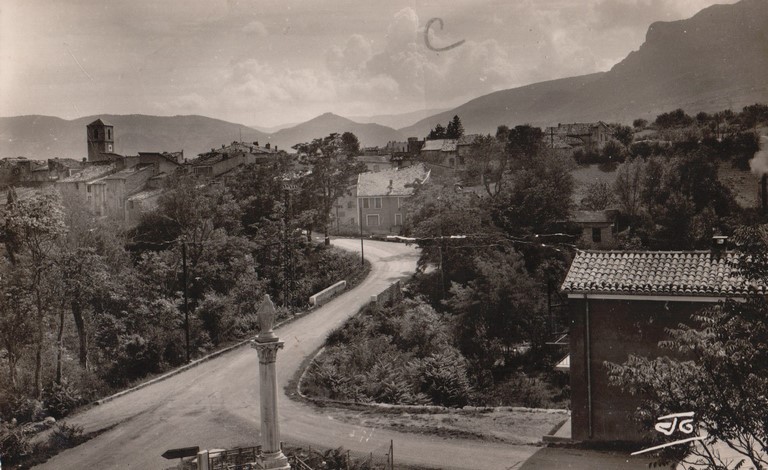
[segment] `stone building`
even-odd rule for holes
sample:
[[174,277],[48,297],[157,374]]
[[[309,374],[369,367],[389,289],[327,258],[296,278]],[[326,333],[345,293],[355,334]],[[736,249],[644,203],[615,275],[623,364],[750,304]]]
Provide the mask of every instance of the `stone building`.
[[612,210],[592,211],[584,210],[578,210],[571,213],[570,221],[578,226],[581,230],[581,235],[577,243],[579,247],[584,248],[609,249],[616,246],[617,238],[617,229],[616,222],[618,215],[618,210]]
[[543,136],[545,147],[557,152],[561,154],[566,153],[572,155],[575,151],[580,150],[586,153],[597,153],[601,151],[608,142],[612,140],[612,131],[608,125],[601,121],[594,123],[583,123],[559,124],[555,127],[547,127],[544,132]]
[[87,125],[87,162],[111,161],[123,157],[115,153],[114,140],[115,140],[114,131],[114,126],[105,122],[101,119],[97,119]]
[[399,234],[403,226],[407,215],[404,206],[405,200],[413,194],[417,187],[426,182],[430,175],[430,171],[423,165],[419,164],[404,168],[395,168],[383,171],[363,173],[359,175],[356,189],[357,197],[357,204],[356,211],[363,226],[363,234]]
[[209,152],[202,154],[196,159],[190,162],[193,174],[199,176],[211,178],[219,176],[239,166],[255,163],[261,163],[266,162],[277,155],[277,147],[273,147],[268,143],[264,146],[260,146],[258,142],[251,143],[234,141],[228,146],[223,145],[218,149],[213,149]]

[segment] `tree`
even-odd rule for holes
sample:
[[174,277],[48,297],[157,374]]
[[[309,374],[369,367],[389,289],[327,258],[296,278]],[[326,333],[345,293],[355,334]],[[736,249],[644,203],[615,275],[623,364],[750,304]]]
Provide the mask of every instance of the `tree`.
[[693,118],[686,114],[682,109],[678,108],[676,110],[658,115],[654,123],[660,128],[665,129],[676,127],[684,127],[693,123]]
[[523,162],[535,159],[541,155],[543,133],[540,128],[526,124],[516,126],[507,132],[506,151],[513,160],[517,162]]
[[627,149],[632,142],[634,137],[634,133],[632,128],[628,126],[622,125],[616,125],[613,132],[613,137],[617,140]]
[[311,174],[301,179],[302,191],[317,202],[316,223],[324,228],[326,245],[330,244],[329,237],[329,227],[331,212],[337,199],[351,193],[350,186],[354,177],[365,170],[365,165],[357,162],[354,158],[344,154],[342,139],[334,133],[322,139],[316,139],[308,143],[297,144],[293,148],[306,155],[311,166]]
[[60,195],[53,191],[45,191],[20,200],[10,197],[4,212],[4,238],[11,263],[21,269],[28,269],[30,274],[27,278],[29,282],[25,287],[34,299],[35,343],[35,359],[34,386],[35,396],[40,397],[42,393],[42,357],[44,345],[46,324],[45,320],[49,303],[46,296],[49,292],[48,285],[44,281],[52,266],[51,258],[56,248],[56,241],[66,232]]
[[637,216],[643,203],[641,198],[644,167],[644,163],[641,159],[637,158],[636,159],[622,163],[617,170],[616,177],[613,188],[622,212],[632,218]]
[[633,127],[636,129],[642,130],[643,129],[647,126],[648,122],[647,120],[640,118],[633,120]]
[[610,186],[604,181],[597,181],[592,183],[588,184],[586,191],[586,196],[582,202],[583,208],[587,210],[598,211],[604,210],[608,208],[612,205],[614,200],[613,193]]
[[457,139],[464,135],[464,129],[460,119],[456,114],[448,124],[446,130],[445,137],[449,139]]
[[525,261],[519,253],[512,249],[489,252],[486,257],[479,253],[473,259],[476,276],[466,284],[452,283],[451,296],[446,302],[447,306],[458,315],[457,324],[459,345],[464,355],[484,369],[502,368],[516,353],[515,346],[526,341],[532,342],[542,339],[541,331],[545,324],[543,312],[542,298],[531,294],[538,289],[525,267]]
[[429,140],[437,140],[446,138],[446,130],[439,122],[435,127],[435,128],[430,131],[426,139]]
[[0,343],[5,351],[5,358],[8,364],[10,385],[12,390],[16,390],[18,385],[17,376],[17,364],[26,348],[34,344],[34,336],[36,329],[34,320],[35,314],[35,307],[34,300],[28,289],[29,281],[29,272],[21,267],[12,265],[6,259],[0,259]]
[[756,104],[745,106],[740,114],[740,117],[744,127],[753,129],[756,133],[758,124],[768,121],[768,105],[756,103]]
[[570,170],[573,161],[555,156],[543,156],[530,162],[514,174],[512,182],[494,201],[492,211],[495,223],[509,234],[520,235],[538,233],[549,230],[555,222],[567,220],[571,210],[571,196],[575,185]]
[[430,264],[440,266],[442,280],[441,289],[447,290],[451,281],[458,280],[463,282],[472,277],[472,270],[468,268],[468,260],[463,250],[453,248],[467,242],[467,238],[449,238],[453,236],[473,237],[479,239],[498,236],[498,232],[491,222],[489,213],[481,204],[481,200],[473,194],[460,191],[454,186],[445,185],[436,181],[419,189],[406,203],[410,215],[411,235],[420,239],[418,243],[422,250],[418,265],[423,271]]
[[502,143],[496,138],[489,135],[484,136],[480,135],[474,141],[470,149],[470,157],[473,161],[473,167],[479,171],[481,183],[484,187],[489,197],[494,198],[501,192],[508,177],[508,164],[509,160]]
[[360,143],[357,137],[354,133],[350,132],[344,132],[341,137],[341,152],[348,157],[353,157],[357,156],[360,152]]
[[[669,330],[669,338],[658,345],[675,355],[652,358],[632,356],[622,365],[607,363],[611,383],[644,400],[637,413],[638,420],[650,425],[659,416],[679,412],[693,412],[704,439],[687,445],[670,447],[660,453],[661,461],[668,462],[683,459],[685,464],[722,469],[735,469],[747,464],[760,469],[768,468],[768,423],[765,412],[768,407],[768,300],[755,287],[765,284],[768,273],[768,228],[762,226],[741,228],[736,232],[735,276],[742,278],[751,291],[745,302],[729,299],[693,315],[690,324]],[[744,457],[741,461],[727,460],[717,451],[717,441]]]

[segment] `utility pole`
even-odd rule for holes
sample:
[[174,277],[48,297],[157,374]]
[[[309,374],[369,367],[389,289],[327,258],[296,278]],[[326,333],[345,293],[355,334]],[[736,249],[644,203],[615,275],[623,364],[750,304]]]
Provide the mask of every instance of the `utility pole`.
[[441,196],[438,196],[438,208],[439,216],[438,214],[439,230],[439,242],[438,246],[439,254],[440,285],[440,292],[442,293],[442,297],[445,297],[444,265],[443,264],[443,245],[444,243],[442,227],[442,211]]
[[183,291],[184,299],[185,321],[186,358],[186,362],[190,363],[190,333],[189,316],[188,293],[188,282],[187,259],[187,248],[186,241],[185,238],[182,242],[182,252],[183,274]]
[[363,231],[362,206],[360,203],[360,198],[358,198],[359,214],[360,235],[361,251],[361,266],[365,266],[364,256],[363,235]]

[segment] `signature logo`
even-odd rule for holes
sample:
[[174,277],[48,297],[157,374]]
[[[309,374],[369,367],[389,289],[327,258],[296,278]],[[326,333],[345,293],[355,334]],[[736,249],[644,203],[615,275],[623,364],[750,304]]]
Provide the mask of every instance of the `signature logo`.
[[[684,434],[692,434],[694,431],[694,412],[686,412],[667,415],[657,418],[658,423],[654,426],[655,430],[667,436],[671,435],[677,431]],[[630,455],[636,455],[672,446],[703,439],[701,435],[687,438],[663,444],[634,452]]]

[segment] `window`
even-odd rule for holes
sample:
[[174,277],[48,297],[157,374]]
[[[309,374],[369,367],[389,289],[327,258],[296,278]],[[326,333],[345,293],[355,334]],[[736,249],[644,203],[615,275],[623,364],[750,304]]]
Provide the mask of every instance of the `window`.
[[404,198],[398,197],[397,200],[397,207],[400,208],[402,207],[402,199]]
[[398,226],[402,226],[402,214],[398,213],[396,213],[395,216],[395,225]]
[[592,241],[596,243],[600,243],[601,242],[601,238],[602,232],[600,228],[592,228]]
[[112,140],[111,131],[111,129],[107,129],[107,140]]
[[345,216],[345,212],[343,211],[339,211],[338,213],[338,217],[341,218]]
[[86,188],[87,186],[87,192],[90,193],[91,191],[91,185],[87,185]]
[[353,201],[349,201],[347,205],[347,208],[350,209],[354,207],[354,203]]
[[369,199],[367,198],[362,198],[362,207],[365,209],[369,208]]
[[353,217],[349,219],[349,224],[352,225],[356,225],[356,222],[354,217]]
[[379,226],[379,215],[377,214],[368,214],[366,217],[366,225],[369,226]]
[[374,207],[377,208],[381,208],[382,206],[382,199],[380,198],[374,198]]

